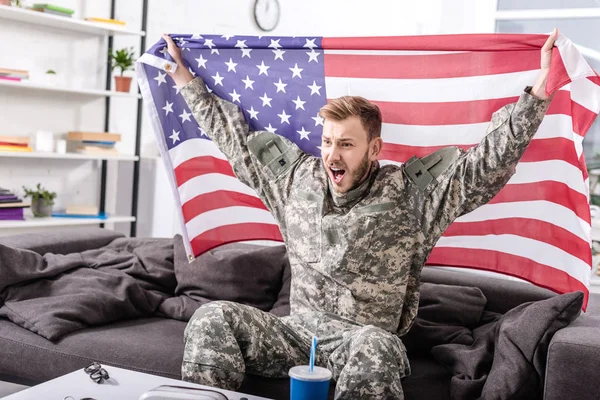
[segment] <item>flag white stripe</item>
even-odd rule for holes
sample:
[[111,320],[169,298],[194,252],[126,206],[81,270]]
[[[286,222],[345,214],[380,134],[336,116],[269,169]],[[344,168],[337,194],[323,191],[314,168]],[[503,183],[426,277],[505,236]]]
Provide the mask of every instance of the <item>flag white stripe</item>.
[[437,242],[436,247],[446,247],[457,248],[490,250],[523,257],[565,272],[587,286],[589,283],[590,267],[582,260],[556,247],[543,242],[516,235],[488,235],[486,236],[469,236],[443,237]]
[[572,100],[594,113],[597,114],[600,110],[600,86],[599,86],[588,79],[582,78],[576,80],[570,84],[571,88],[571,96]]
[[176,168],[183,163],[191,159],[205,156],[209,156],[224,160],[226,160],[225,156],[212,141],[201,139],[190,139],[169,150],[169,154],[174,168]]
[[[432,79],[390,79],[325,77],[326,92],[328,98],[335,98],[347,95],[359,95],[374,101],[401,102],[433,102],[437,103],[442,102],[472,101],[511,97],[521,94],[515,92],[514,87],[525,87],[534,83],[539,70],[521,72],[480,76]],[[506,85],[507,81],[511,81],[511,85]]]
[[186,227],[191,237],[195,237],[207,231],[223,226],[247,223],[254,223],[277,224],[269,211],[257,208],[238,206],[233,207],[228,207],[207,211],[195,217],[186,223]]
[[[490,122],[483,123],[444,125],[408,125],[384,123],[382,127],[382,138],[384,142],[401,145],[414,146],[436,146],[459,145],[474,145],[478,143],[485,137],[487,128]],[[565,138],[571,140],[575,138],[579,140],[580,136],[576,134],[572,131],[572,117],[562,114],[546,115],[543,121],[533,139]]]
[[588,191],[582,177],[582,171],[578,168],[567,162],[559,160],[546,160],[548,161],[528,162],[521,162],[517,165],[516,172],[509,181],[510,184],[531,183],[548,180],[560,182],[565,184],[572,189],[586,195]]
[[456,219],[456,222],[483,222],[508,218],[523,218],[547,222],[566,230],[586,241],[590,241],[589,232],[589,224],[575,214],[573,210],[558,204],[542,200],[537,201],[530,201],[503,203],[486,204]]
[[592,69],[585,60],[579,51],[572,42],[561,34],[560,34],[555,43],[555,44],[558,49],[565,68],[570,78],[574,80],[587,76],[591,76],[595,75]]
[[231,176],[218,173],[211,173],[198,176],[187,181],[179,187],[179,193],[182,204],[183,204],[199,195],[210,193],[221,190],[232,191],[241,193],[256,197],[258,197],[255,191],[251,188],[244,184],[236,178]]

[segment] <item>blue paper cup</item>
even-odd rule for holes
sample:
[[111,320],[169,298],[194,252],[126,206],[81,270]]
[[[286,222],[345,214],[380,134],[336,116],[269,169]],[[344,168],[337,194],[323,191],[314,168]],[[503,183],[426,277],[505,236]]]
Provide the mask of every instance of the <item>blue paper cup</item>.
[[316,366],[314,367],[312,373],[308,365],[292,367],[289,371],[290,381],[290,400],[327,400],[328,396],[330,381],[332,374],[328,369]]

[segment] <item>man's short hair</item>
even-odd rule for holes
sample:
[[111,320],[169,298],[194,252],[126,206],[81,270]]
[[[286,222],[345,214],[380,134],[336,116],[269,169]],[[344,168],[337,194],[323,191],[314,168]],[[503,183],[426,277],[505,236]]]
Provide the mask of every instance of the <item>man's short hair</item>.
[[331,120],[340,121],[353,116],[358,116],[362,123],[363,127],[366,131],[368,135],[368,141],[381,136],[382,119],[381,112],[378,106],[372,103],[365,98],[360,96],[343,96],[333,100],[321,108],[319,113],[322,118]]

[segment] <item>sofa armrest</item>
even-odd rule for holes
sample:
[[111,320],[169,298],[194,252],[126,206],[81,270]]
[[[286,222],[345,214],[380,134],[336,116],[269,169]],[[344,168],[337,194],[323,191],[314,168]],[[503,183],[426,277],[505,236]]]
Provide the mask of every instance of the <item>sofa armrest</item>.
[[544,400],[560,400],[565,399],[594,400],[600,398],[600,377],[598,368],[600,357],[600,318],[594,316],[582,315],[569,326],[556,332],[549,346],[546,371],[544,394]]
[[115,239],[126,236],[121,233],[101,228],[81,228],[53,230],[33,233],[27,233],[0,237],[0,244],[15,248],[25,249],[33,251],[43,255],[46,253],[63,254],[76,253],[105,246]]

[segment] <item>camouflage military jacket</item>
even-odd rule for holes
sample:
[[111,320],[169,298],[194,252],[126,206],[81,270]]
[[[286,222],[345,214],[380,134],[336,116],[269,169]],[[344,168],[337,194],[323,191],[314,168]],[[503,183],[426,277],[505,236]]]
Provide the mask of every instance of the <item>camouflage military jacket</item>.
[[545,115],[549,102],[540,100],[524,91],[517,103],[505,106],[494,114],[486,135],[480,144],[465,152],[455,147],[449,147],[421,159],[414,157],[403,165],[373,166],[367,179],[357,188],[341,196],[332,191],[321,159],[302,152],[298,147],[281,136],[268,132],[251,132],[243,114],[237,106],[207,92],[201,78],[196,78],[180,90],[200,126],[211,138],[229,160],[237,177],[256,191],[277,221],[289,252],[292,274],[290,305],[292,313],[318,312],[332,314],[366,325],[373,325],[402,336],[410,328],[417,313],[421,270],[432,248],[453,220],[487,202],[503,187],[514,173],[518,162]]

